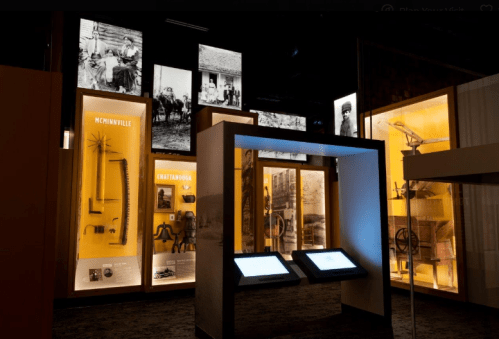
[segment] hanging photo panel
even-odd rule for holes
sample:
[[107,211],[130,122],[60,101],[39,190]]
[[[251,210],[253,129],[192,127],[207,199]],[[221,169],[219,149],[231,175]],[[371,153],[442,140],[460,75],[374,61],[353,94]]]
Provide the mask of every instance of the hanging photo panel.
[[357,124],[357,102],[356,93],[354,93],[334,101],[334,117],[335,135],[354,137],[358,137]]
[[142,66],[142,53],[143,37],[142,32],[85,19],[80,20],[80,31],[78,73],[78,87],[105,91],[122,93],[139,96],[141,95]]
[[[306,118],[304,117],[262,111],[254,110],[250,110],[250,112],[258,113],[258,126],[266,126],[276,128],[297,130],[302,131],[306,131]],[[306,154],[272,151],[274,150],[259,150],[259,158],[265,158],[280,159],[300,161],[306,161],[307,157]]]
[[152,149],[160,151],[191,151],[191,112],[192,107],[191,102],[192,72],[187,70],[180,69],[158,65],[154,65],[153,105],[152,142]]
[[199,62],[200,82],[197,87],[198,93],[198,104],[203,105],[221,107],[242,110],[242,54],[240,53],[213,47],[199,44]]

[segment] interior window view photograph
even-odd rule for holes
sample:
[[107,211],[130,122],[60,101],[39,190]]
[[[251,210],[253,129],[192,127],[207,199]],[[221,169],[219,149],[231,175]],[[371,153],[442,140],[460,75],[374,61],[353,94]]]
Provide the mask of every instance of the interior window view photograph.
[[0,12],[5,52],[0,54],[1,155],[0,254],[0,333],[2,338],[301,339],[325,338],[440,339],[499,338],[499,54],[492,32],[499,32],[498,18],[480,12],[499,10],[499,5],[478,5],[471,11],[435,7],[432,11],[457,11],[451,15],[427,12],[412,2],[411,15],[394,3],[367,11],[193,11],[80,11]]

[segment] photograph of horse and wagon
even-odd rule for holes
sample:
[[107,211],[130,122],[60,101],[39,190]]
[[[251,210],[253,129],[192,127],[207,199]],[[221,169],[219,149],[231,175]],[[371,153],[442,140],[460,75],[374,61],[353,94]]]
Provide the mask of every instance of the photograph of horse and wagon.
[[157,150],[190,151],[191,141],[191,130],[192,108],[191,95],[192,75],[191,71],[158,65],[154,65],[153,103],[152,116],[152,148]]

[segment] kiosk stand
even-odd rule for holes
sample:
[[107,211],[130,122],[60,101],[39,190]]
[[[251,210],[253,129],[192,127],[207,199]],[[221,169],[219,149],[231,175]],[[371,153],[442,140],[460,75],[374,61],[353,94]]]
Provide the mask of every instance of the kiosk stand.
[[197,147],[198,184],[197,188],[198,206],[198,220],[196,280],[196,309],[195,313],[196,333],[198,337],[225,338],[234,337],[234,278],[235,272],[234,257],[234,148],[304,153],[315,155],[338,157],[340,221],[341,225],[340,234],[341,247],[359,263],[368,273],[365,278],[341,282],[341,297],[342,309],[360,310],[371,314],[391,326],[391,305],[387,227],[386,180],[384,142],[287,130],[276,130],[271,128],[222,122],[198,134]]

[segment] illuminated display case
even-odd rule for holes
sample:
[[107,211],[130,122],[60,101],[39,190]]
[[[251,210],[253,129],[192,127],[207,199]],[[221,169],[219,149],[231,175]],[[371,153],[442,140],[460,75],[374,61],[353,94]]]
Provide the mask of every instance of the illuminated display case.
[[[440,295],[455,299],[464,299],[464,275],[463,244],[461,220],[462,215],[459,197],[460,185],[434,182],[410,181],[408,190],[403,175],[403,158],[414,154],[422,154],[447,150],[457,147],[454,105],[454,92],[453,87],[392,105],[373,111],[372,117],[368,114],[362,118],[366,138],[371,138],[371,118],[372,120],[372,139],[385,140],[388,202],[388,224],[391,278],[393,286],[408,288],[409,281],[408,266],[408,242],[412,240],[414,264],[414,281],[417,291]],[[407,230],[407,194],[410,199],[412,233],[410,237]]]
[[145,195],[146,154],[150,148],[150,140],[148,132],[150,128],[150,99],[130,97],[118,94],[104,94],[91,90],[77,89],[77,113],[76,118],[73,184],[71,242],[74,267],[69,271],[73,273],[72,291],[85,295],[85,291],[91,291],[114,288],[129,288],[126,290],[139,290],[142,284],[143,210]]
[[[256,217],[255,244],[256,252],[271,251],[279,252],[287,260],[291,260],[292,251],[310,249],[322,249],[331,247],[331,228],[329,206],[329,167],[304,165],[292,163],[265,161],[258,161],[256,167],[256,207]],[[239,235],[240,231],[236,226],[235,241],[235,248],[238,253],[240,243],[244,244],[244,227],[242,239]],[[242,217],[244,223],[245,217],[239,215],[236,208],[235,222],[238,223],[238,217]],[[236,189],[236,202],[238,197]],[[236,165],[238,160],[236,156]]]
[[149,254],[146,284],[150,290],[163,290],[194,287],[195,277],[197,217],[196,204],[196,157],[163,155],[152,155],[150,162],[151,173],[150,192],[148,196],[149,226],[146,233],[148,238],[146,250]]

